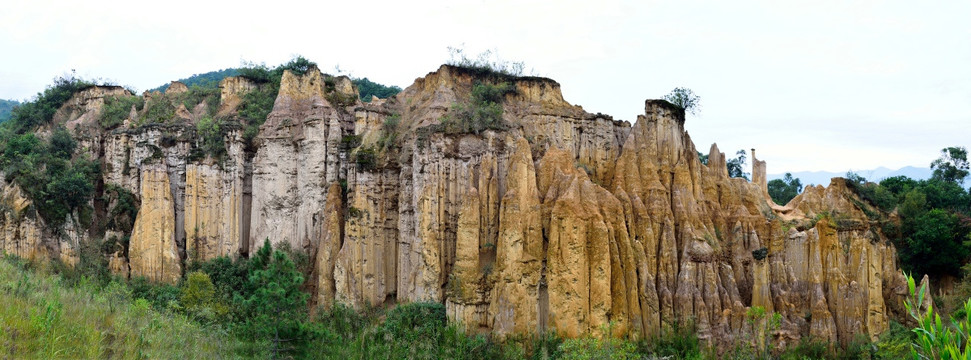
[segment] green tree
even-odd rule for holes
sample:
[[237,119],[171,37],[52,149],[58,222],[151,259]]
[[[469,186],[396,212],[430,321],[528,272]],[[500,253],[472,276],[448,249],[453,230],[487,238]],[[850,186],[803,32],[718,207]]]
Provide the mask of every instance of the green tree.
[[311,335],[307,320],[307,305],[308,295],[299,290],[304,279],[293,263],[284,252],[277,250],[272,251],[272,256],[264,263],[270,245],[267,240],[254,259],[248,279],[249,287],[256,290],[242,304],[247,308],[249,317],[245,321],[244,327],[250,336],[269,341],[272,347],[271,352],[276,357],[283,353],[295,353],[303,349]]
[[784,205],[801,192],[802,186],[800,179],[792,177],[791,173],[786,173],[782,179],[775,179],[768,182],[767,185],[769,194],[775,203]]
[[931,168],[934,169],[933,178],[942,180],[948,182],[954,182],[962,184],[965,177],[969,176],[969,163],[967,157],[967,151],[965,147],[948,147],[941,150],[941,157],[931,163]]
[[962,227],[957,216],[947,211],[940,209],[933,209],[910,220],[904,226],[910,230],[908,235],[904,240],[905,245],[901,250],[901,257],[904,263],[908,264],[915,273],[935,275],[946,274],[959,274],[962,265],[968,256],[969,252],[963,241],[967,234],[967,229]]
[[700,111],[700,97],[698,96],[690,89],[682,87],[677,87],[661,99],[663,99],[683,109],[688,113],[695,115]]
[[377,83],[371,81],[365,77],[366,78],[354,79],[352,81],[359,91],[360,97],[363,102],[370,102],[374,96],[382,99],[386,99],[392,97],[403,90],[397,86],[387,86]]
[[77,142],[71,135],[65,127],[59,125],[52,133],[49,142],[49,154],[54,157],[62,159],[70,159],[72,156],[77,146]]
[[747,155],[746,151],[743,149],[736,152],[737,158],[728,159],[726,162],[728,173],[730,177],[740,177],[748,180],[750,174],[744,171],[744,165],[746,161]]

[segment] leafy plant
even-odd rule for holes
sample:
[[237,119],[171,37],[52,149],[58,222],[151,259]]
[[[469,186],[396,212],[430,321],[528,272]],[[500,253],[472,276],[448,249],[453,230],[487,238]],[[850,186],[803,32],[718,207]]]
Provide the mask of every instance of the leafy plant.
[[918,325],[912,330],[916,335],[911,351],[914,359],[966,359],[971,358],[971,346],[969,346],[969,333],[971,333],[971,298],[964,303],[965,316],[961,318],[951,318],[949,324],[942,321],[940,314],[934,312],[933,302],[927,302],[925,307],[925,296],[929,296],[926,286],[922,285],[917,290],[913,277],[908,276],[908,288],[910,296],[905,302],[905,306],[910,317],[916,321]]

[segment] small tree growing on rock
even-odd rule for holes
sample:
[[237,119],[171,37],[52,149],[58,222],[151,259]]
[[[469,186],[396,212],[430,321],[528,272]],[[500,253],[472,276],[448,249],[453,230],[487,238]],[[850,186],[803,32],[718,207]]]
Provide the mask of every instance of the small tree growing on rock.
[[677,87],[668,94],[661,98],[685,110],[685,112],[695,115],[700,111],[700,97],[698,96],[690,89],[682,87]]

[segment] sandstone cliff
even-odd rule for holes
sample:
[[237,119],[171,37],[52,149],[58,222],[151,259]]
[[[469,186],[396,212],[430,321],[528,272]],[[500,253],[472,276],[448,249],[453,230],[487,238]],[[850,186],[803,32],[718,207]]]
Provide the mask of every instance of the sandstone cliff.
[[[302,75],[285,72],[272,110],[250,150],[237,127],[225,133],[226,154],[220,158],[193,156],[198,141],[192,122],[199,112],[180,108],[169,123],[138,126],[129,120],[123,128],[84,136],[88,151],[104,163],[103,183],[129,191],[140,201],[132,229],[105,229],[131,238],[129,247],[110,256],[114,272],[172,283],[180,277],[186,262],[224,256],[246,256],[265,240],[306,252],[316,265],[309,283],[318,304],[346,303],[358,308],[401,302],[430,301],[445,303],[450,318],[471,330],[488,330],[499,336],[548,330],[573,338],[609,326],[616,336],[650,336],[677,322],[693,322],[702,340],[726,343],[753,331],[746,315],[754,305],[782,315],[781,328],[773,334],[778,343],[790,343],[808,335],[845,343],[859,333],[874,337],[887,329],[889,318],[900,317],[905,287],[893,247],[868,219],[860,199],[838,178],[828,187],[811,187],[784,206],[771,203],[765,187],[766,163],[753,158],[753,182],[728,177],[724,154],[712,144],[707,164],[701,163],[685,126],[684,111],[664,101],[649,100],[633,125],[566,103],[555,81],[484,74],[444,65],[392,98],[362,104],[349,78],[334,78],[313,69]],[[42,231],[42,220],[23,215],[29,203],[12,184],[3,187],[2,249],[23,256],[75,259],[71,237],[55,237]],[[468,133],[443,132],[441,118],[455,115],[455,104],[467,102],[475,85],[508,83],[501,102],[503,127]],[[59,111],[65,123],[86,124],[99,110],[99,98],[125,90],[108,89],[79,94]],[[232,119],[245,93],[261,86],[241,77],[223,80],[218,116]],[[77,227],[75,241],[90,241],[91,235]],[[145,94],[149,103],[167,95]],[[186,91],[174,83],[168,92]]]

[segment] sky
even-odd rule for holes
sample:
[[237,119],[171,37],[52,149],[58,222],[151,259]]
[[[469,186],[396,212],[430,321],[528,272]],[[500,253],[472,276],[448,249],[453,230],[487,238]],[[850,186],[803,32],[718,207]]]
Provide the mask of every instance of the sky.
[[504,60],[525,62],[528,72],[558,80],[566,100],[594,113],[599,112],[633,122],[644,110],[644,99],[659,98],[676,87],[688,87],[701,97],[701,113],[688,118],[685,126],[699,150],[706,153],[713,142],[731,157],[736,150],[756,148],[758,157],[767,161],[769,174],[790,171],[838,171],[914,166],[927,167],[945,146],[971,146],[971,1],[527,1],[331,1],[297,2],[280,0],[260,3],[237,1],[230,6],[204,1],[18,1],[5,4],[0,23],[0,99],[29,99],[59,76],[73,71],[86,78],[102,78],[143,91],[197,73],[238,66],[244,61],[276,66],[299,54],[318,63],[324,72],[346,74],[404,88],[449,59],[448,47],[462,47],[469,55],[492,49]]

